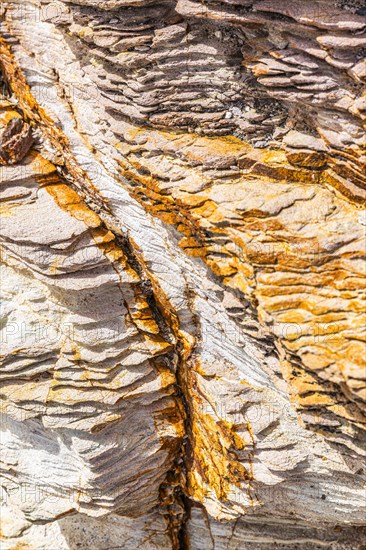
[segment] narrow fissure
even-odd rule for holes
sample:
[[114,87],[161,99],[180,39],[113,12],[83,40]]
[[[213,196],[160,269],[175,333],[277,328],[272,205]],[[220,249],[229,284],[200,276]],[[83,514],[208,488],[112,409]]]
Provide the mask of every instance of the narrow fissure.
[[[17,64],[4,38],[0,36],[0,91],[6,92],[6,97],[14,96],[17,100],[16,109],[25,121],[30,124],[33,129],[38,128],[61,155],[62,163],[56,167],[61,180],[77,193],[82,198],[89,208],[99,216],[102,222],[101,226],[108,230],[114,235],[116,244],[123,252],[131,268],[136,272],[140,279],[139,285],[161,334],[166,341],[173,343],[176,339],[175,350],[178,356],[178,366],[175,374],[177,394],[181,409],[185,428],[185,433],[175,463],[178,468],[178,478],[175,482],[174,503],[182,508],[182,514],[177,522],[171,505],[166,506],[170,526],[172,545],[172,550],[184,550],[188,548],[186,525],[190,515],[190,500],[186,494],[186,474],[187,452],[189,453],[190,410],[185,392],[183,379],[186,360],[184,352],[184,344],[178,330],[169,321],[164,314],[164,307],[159,304],[159,300],[156,296],[157,282],[152,283],[148,272],[143,263],[139,258],[127,232],[120,227],[120,222],[111,212],[105,200],[101,197],[86,173],[81,169],[68,147],[67,137],[59,130],[52,127],[52,121],[35,100],[20,68]],[[161,485],[169,485],[169,475],[177,476],[175,472],[167,472],[167,482]]]

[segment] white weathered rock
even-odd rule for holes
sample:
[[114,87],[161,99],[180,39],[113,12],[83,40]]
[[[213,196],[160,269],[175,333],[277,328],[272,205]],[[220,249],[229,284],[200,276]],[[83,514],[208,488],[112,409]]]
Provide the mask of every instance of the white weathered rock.
[[1,241],[3,254],[1,324],[2,382],[2,532],[4,549],[59,550],[120,548],[265,549],[284,545],[293,548],[361,549],[365,538],[366,484],[364,326],[365,231],[358,209],[365,193],[363,108],[359,64],[365,20],[356,2],[348,11],[332,2],[214,1],[204,6],[197,1],[63,1],[13,0],[4,3],[0,65],[7,87],[0,102]]

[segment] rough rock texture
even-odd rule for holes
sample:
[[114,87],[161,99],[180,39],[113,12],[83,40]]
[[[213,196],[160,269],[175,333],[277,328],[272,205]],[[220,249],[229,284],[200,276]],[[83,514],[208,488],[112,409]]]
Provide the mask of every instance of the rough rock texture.
[[2,546],[3,550],[150,549],[365,549],[366,527],[365,216],[366,12],[363,0],[206,0],[54,0],[12,0],[1,3],[0,71],[1,279],[1,402]]

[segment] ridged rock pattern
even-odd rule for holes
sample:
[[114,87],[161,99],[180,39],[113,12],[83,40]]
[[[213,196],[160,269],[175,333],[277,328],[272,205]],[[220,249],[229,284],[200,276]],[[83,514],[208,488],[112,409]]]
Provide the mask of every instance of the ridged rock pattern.
[[366,14],[363,0],[207,0],[54,0],[11,0],[0,6],[0,85],[1,264],[2,544],[3,550],[148,549],[224,549],[315,548],[363,550],[366,536],[365,210]]

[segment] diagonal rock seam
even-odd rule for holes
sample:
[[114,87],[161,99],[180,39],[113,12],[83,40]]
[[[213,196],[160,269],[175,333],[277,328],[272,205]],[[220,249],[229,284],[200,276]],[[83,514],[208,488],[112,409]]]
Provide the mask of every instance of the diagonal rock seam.
[[[79,166],[68,149],[66,136],[59,132],[55,136],[53,122],[39,106],[33,97],[22,73],[4,39],[0,35],[0,73],[10,90],[18,100],[17,110],[24,119],[35,128],[40,127],[55,148],[62,152],[65,162],[59,171],[62,179],[85,200],[92,194],[93,200],[87,200],[89,208],[93,209],[103,221],[102,225],[114,234],[117,244],[126,256],[130,265],[140,277],[140,286],[163,338],[172,343],[176,339],[174,350],[178,356],[177,371],[174,375],[177,388],[177,393],[182,405],[181,409],[184,422],[187,426],[189,415],[187,403],[189,393],[185,394],[184,386],[180,382],[182,378],[181,371],[186,368],[186,361],[192,351],[192,344],[188,354],[187,345],[179,331],[176,318],[174,323],[163,315],[166,311],[156,296],[164,294],[152,279],[143,263],[142,256],[138,255],[126,231],[119,227],[120,223],[109,210],[107,204],[98,194],[88,176]],[[182,482],[182,473],[178,474],[174,471],[167,474],[176,477],[176,486],[173,493],[175,501],[165,504],[162,497],[162,506],[167,508],[168,524],[171,522],[170,533],[172,544],[172,550],[183,550],[187,548],[185,540],[185,522],[188,516],[189,507],[185,493],[185,487]],[[169,514],[169,510],[176,500],[184,507],[180,521],[170,521],[175,518]],[[175,461],[185,462],[184,446],[181,445]],[[164,482],[164,486],[170,483]],[[182,352],[186,348],[186,353]]]

